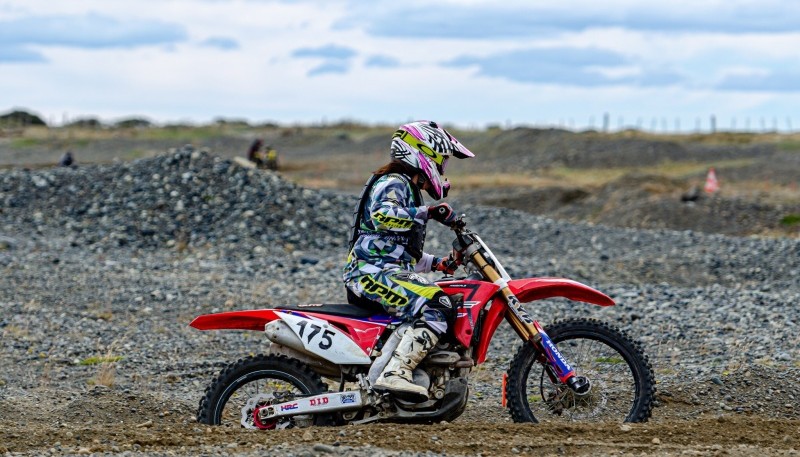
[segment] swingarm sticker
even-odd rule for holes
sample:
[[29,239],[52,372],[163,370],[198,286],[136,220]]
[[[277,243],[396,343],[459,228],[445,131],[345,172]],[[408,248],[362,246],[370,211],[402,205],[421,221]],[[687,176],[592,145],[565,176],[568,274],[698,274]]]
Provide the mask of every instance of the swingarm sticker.
[[289,404],[285,404],[280,406],[280,410],[283,411],[295,410],[299,408],[298,403],[293,403]]
[[274,313],[284,320],[301,341],[305,350],[319,356],[336,364],[371,364],[370,358],[353,340],[333,325],[321,319],[308,316],[301,316],[277,311]]
[[296,399],[290,402],[278,404],[263,408],[259,412],[260,420],[264,421],[278,417],[292,416],[311,413],[316,414],[327,411],[340,411],[360,408],[362,404],[362,398],[360,392],[356,391],[347,391],[345,392],[338,392],[328,393],[306,398]]

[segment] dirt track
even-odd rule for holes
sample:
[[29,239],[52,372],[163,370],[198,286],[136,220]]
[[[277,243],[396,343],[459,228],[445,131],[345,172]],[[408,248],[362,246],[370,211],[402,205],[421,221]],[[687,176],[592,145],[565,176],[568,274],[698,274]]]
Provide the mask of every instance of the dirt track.
[[[373,425],[285,430],[265,433],[249,432],[231,428],[202,426],[194,422],[190,405],[170,405],[148,395],[129,395],[97,387],[84,396],[76,398],[42,418],[37,416],[34,401],[23,412],[21,404],[12,405],[0,403],[4,411],[0,436],[0,452],[21,452],[33,455],[53,452],[60,454],[138,451],[147,453],[193,455],[214,451],[220,453],[281,453],[323,455],[330,452],[349,454],[366,452],[367,456],[378,450],[445,453],[452,455],[595,455],[603,454],[634,455],[797,455],[800,447],[800,420],[773,420],[762,416],[738,415],[702,415],[692,420],[660,418],[683,415],[681,403],[666,404],[657,410],[653,422],[642,424],[592,424],[570,425],[496,423],[502,413],[500,406],[475,406],[463,417],[453,423],[424,426],[400,425]],[[18,423],[7,415],[13,411],[28,419]],[[49,397],[47,392],[39,392],[41,400]]]
[[[800,448],[800,413],[793,403],[793,391],[780,388],[778,378],[770,378],[770,369],[730,374],[720,380],[662,387],[651,421],[643,424],[598,423],[594,424],[513,424],[495,396],[472,400],[464,415],[452,423],[425,425],[376,424],[340,427],[320,427],[263,432],[248,432],[237,428],[204,426],[194,422],[194,404],[170,398],[168,393],[151,394],[119,388],[92,387],[82,393],[42,389],[0,401],[0,452],[18,452],[30,455],[53,454],[79,454],[134,451],[150,455],[192,455],[205,454],[268,455],[324,455],[330,453],[349,455],[392,455],[393,451],[460,455],[797,455]],[[749,406],[757,402],[747,395],[769,400],[760,412],[743,408],[722,410],[717,406],[723,395],[731,395]],[[744,379],[751,379],[757,384],[750,387]]]

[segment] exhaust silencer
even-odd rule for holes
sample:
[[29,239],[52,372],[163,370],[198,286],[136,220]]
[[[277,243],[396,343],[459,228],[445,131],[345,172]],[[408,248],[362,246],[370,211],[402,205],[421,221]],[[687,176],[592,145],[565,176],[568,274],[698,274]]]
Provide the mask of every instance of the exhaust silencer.
[[317,356],[306,349],[303,343],[296,333],[293,332],[287,323],[282,320],[275,320],[265,325],[265,332],[267,339],[278,344],[291,348],[302,353],[317,357]]

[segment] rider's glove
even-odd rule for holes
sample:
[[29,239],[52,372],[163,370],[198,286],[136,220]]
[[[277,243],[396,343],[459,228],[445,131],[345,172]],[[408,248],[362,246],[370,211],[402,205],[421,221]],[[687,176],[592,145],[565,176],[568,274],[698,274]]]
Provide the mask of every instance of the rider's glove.
[[434,257],[432,265],[432,271],[437,271],[445,273],[447,275],[453,275],[458,267],[458,265],[451,255],[446,258],[442,258]]
[[455,212],[449,204],[444,202],[437,205],[433,205],[428,207],[428,215],[429,219],[433,219],[445,225],[450,226],[456,221],[457,217]]

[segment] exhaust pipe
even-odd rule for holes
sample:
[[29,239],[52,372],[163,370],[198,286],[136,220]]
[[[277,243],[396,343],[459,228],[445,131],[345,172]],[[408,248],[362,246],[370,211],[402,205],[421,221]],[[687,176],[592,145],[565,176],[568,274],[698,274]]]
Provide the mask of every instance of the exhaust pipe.
[[324,377],[337,378],[341,376],[341,370],[339,366],[325,360],[316,356],[312,356],[307,353],[298,351],[294,349],[277,343],[273,341],[268,348],[268,354],[281,355],[295,359],[307,365],[313,371]]
[[275,320],[265,324],[265,333],[267,338],[271,341],[281,345],[289,347],[296,350],[308,354],[312,354],[306,350],[304,344],[300,339],[283,320]]

